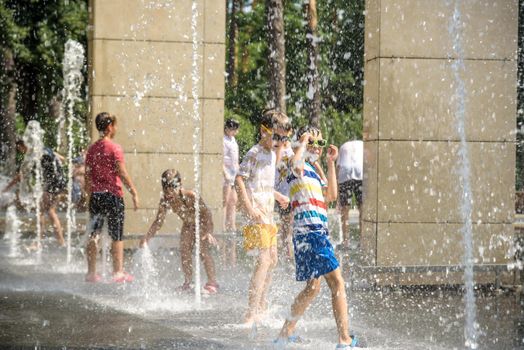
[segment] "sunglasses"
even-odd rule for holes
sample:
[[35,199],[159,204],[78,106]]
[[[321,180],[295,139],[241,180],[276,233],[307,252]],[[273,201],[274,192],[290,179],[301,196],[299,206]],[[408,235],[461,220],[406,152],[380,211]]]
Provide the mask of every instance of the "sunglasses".
[[261,124],[262,129],[266,132],[271,135],[273,134],[273,131],[267,127],[265,125]]
[[290,137],[286,135],[283,136],[278,134],[273,134],[272,136],[272,140],[278,142],[286,142],[290,140]]
[[318,147],[322,148],[326,146],[327,145],[327,141],[323,139],[318,139],[320,140],[309,140],[308,142],[308,146],[314,147]]

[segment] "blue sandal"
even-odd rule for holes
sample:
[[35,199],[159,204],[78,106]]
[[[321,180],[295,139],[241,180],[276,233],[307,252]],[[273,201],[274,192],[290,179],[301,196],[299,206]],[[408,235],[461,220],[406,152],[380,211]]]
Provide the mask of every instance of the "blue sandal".
[[343,349],[347,349],[354,348],[362,346],[361,345],[357,338],[355,336],[351,336],[352,340],[350,344],[337,344],[336,349],[340,350]]

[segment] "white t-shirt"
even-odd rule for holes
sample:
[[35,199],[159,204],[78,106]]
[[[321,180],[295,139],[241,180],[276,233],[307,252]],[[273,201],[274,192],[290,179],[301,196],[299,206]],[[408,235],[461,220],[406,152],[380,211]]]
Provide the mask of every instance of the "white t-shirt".
[[254,209],[260,210],[264,215],[264,224],[273,224],[274,197],[276,161],[276,155],[274,151],[264,149],[261,145],[257,144],[250,149],[244,157],[239,170],[239,174],[244,178],[247,194]]
[[289,169],[288,165],[294,155],[294,153],[291,147],[282,150],[281,158],[279,162],[276,166],[275,183],[275,189],[280,193],[286,196],[289,196],[289,183],[287,182],[287,178],[289,173]]
[[223,143],[223,147],[224,167],[226,171],[226,175],[230,178],[230,180],[235,178],[238,172],[239,166],[239,148],[237,143],[235,137],[231,137],[224,134]]
[[357,140],[349,141],[345,143],[340,147],[339,152],[338,161],[337,159],[338,172],[337,177],[338,183],[342,183],[351,180],[362,180],[363,170],[363,141]]

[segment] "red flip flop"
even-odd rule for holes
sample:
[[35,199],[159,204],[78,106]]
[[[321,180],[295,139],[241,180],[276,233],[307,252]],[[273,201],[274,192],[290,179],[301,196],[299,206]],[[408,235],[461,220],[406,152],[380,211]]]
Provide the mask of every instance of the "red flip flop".
[[112,280],[115,283],[126,283],[133,282],[134,280],[134,276],[126,272],[123,272],[123,275],[122,275],[118,277],[113,277]]
[[101,281],[102,279],[102,277],[98,274],[94,274],[96,275],[87,275],[85,278],[85,282],[92,283],[97,283]]

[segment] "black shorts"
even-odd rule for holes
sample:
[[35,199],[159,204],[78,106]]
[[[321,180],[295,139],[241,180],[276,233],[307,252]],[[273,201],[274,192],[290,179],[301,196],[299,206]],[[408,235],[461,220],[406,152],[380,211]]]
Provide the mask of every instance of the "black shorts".
[[352,200],[353,194],[355,195],[357,206],[360,207],[362,203],[362,180],[349,180],[339,184],[338,194],[339,204],[341,206],[349,206],[352,204]]
[[123,198],[108,192],[102,193],[93,193],[90,200],[89,207],[90,217],[89,232],[92,237],[99,234],[104,224],[105,219],[107,216],[108,228],[108,232],[114,241],[121,241],[123,237],[124,215],[124,210],[125,208]]

